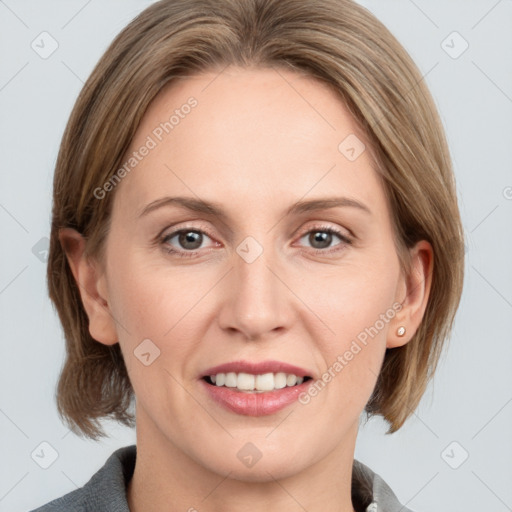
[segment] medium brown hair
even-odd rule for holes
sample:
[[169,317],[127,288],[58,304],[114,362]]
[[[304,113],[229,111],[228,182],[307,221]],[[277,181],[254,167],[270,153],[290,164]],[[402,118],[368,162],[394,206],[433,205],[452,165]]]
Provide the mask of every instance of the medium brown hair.
[[414,337],[402,347],[388,349],[373,393],[365,409],[369,416],[380,413],[390,424],[388,433],[398,430],[416,408],[436,367],[444,343],[448,338],[463,289],[464,241],[451,162],[443,129],[434,102],[416,66],[398,41],[368,10],[349,0],[160,0],[143,11],[113,41],[89,77],[76,102],[62,140],[55,171],[48,276],[49,294],[60,316],[66,340],[66,358],[57,388],[57,410],[73,431],[94,439],[105,435],[99,420],[107,417],[133,427],[135,415],[129,410],[134,394],[119,345],[107,346],[91,338],[78,287],[58,238],[59,228],[72,227],[86,238],[86,253],[100,259],[108,229],[115,189],[99,201],[93,192],[111,179],[121,164],[147,107],[163,87],[177,77],[224,68],[228,65],[285,68],[308,74],[332,86],[351,113],[369,144],[370,152],[383,181],[394,223],[397,249],[404,272],[409,270],[406,249],[425,239],[433,246],[434,258],[431,290],[424,317]]

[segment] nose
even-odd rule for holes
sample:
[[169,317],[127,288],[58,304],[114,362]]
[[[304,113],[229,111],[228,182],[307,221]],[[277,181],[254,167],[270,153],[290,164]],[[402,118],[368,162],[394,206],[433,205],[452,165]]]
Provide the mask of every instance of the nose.
[[233,267],[224,281],[225,296],[218,318],[221,329],[242,334],[244,339],[250,340],[265,339],[289,328],[293,318],[293,294],[286,285],[286,276],[282,266],[278,264],[270,249],[264,249],[262,253],[251,263],[235,252],[233,256]]

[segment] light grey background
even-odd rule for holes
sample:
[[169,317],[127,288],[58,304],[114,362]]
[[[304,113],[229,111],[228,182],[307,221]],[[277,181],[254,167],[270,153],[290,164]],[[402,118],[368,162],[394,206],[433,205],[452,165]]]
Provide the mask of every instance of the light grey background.
[[[355,455],[382,476],[404,504],[417,512],[452,510],[505,512],[512,509],[512,103],[512,0],[367,0],[362,2],[401,40],[424,74],[445,123],[455,168],[461,211],[467,236],[467,257],[465,286],[454,332],[435,378],[414,415],[397,434],[385,437],[386,424],[377,418],[361,428]],[[135,432],[108,422],[109,439],[100,442],[86,441],[69,432],[56,415],[54,392],[65,351],[60,325],[46,294],[44,240],[49,234],[52,174],[62,133],[73,104],[85,79],[114,36],[151,0],[66,0],[0,0],[0,136],[1,152],[0,221],[2,245],[0,271],[0,307],[2,340],[0,414],[0,511],[24,512],[83,485],[116,448],[135,442]],[[46,461],[30,455],[41,452],[40,444],[47,441],[59,456],[46,470],[38,465],[51,462],[49,448],[44,449]],[[34,40],[39,52],[50,51],[53,38],[59,47],[45,59],[30,46]],[[467,41],[468,49],[459,56]]]

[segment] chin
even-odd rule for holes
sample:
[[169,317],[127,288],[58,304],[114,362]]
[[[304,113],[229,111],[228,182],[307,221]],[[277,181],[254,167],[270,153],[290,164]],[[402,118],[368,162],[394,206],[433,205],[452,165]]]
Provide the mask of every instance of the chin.
[[236,465],[222,465],[222,469],[218,466],[213,469],[224,476],[229,475],[230,479],[251,483],[266,483],[291,477],[302,470],[288,460],[283,465],[283,461],[277,461],[273,462],[268,460],[264,463],[262,459],[251,468],[243,467],[242,464]]
[[225,477],[229,474],[229,478],[240,481],[262,483],[293,476],[317,462],[319,456],[315,457],[315,451],[310,454],[311,459],[308,461],[308,455],[302,450],[296,450],[282,446],[274,450],[269,447],[258,450],[254,444],[248,442],[234,448],[227,448],[218,454],[210,453],[207,460],[203,457],[195,460],[206,469]]

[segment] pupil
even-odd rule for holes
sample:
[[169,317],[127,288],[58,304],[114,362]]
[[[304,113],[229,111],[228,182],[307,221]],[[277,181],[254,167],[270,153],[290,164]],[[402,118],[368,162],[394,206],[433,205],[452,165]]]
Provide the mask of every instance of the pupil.
[[[314,232],[316,233],[312,233],[310,237],[310,241],[314,247],[319,248],[324,248],[329,246],[332,238],[332,236],[330,233],[322,232]],[[320,242],[320,247],[316,247],[316,242]]]
[[200,248],[202,240],[202,236],[200,233],[192,232],[187,232],[179,234],[179,241],[183,248],[195,250],[194,249]]

